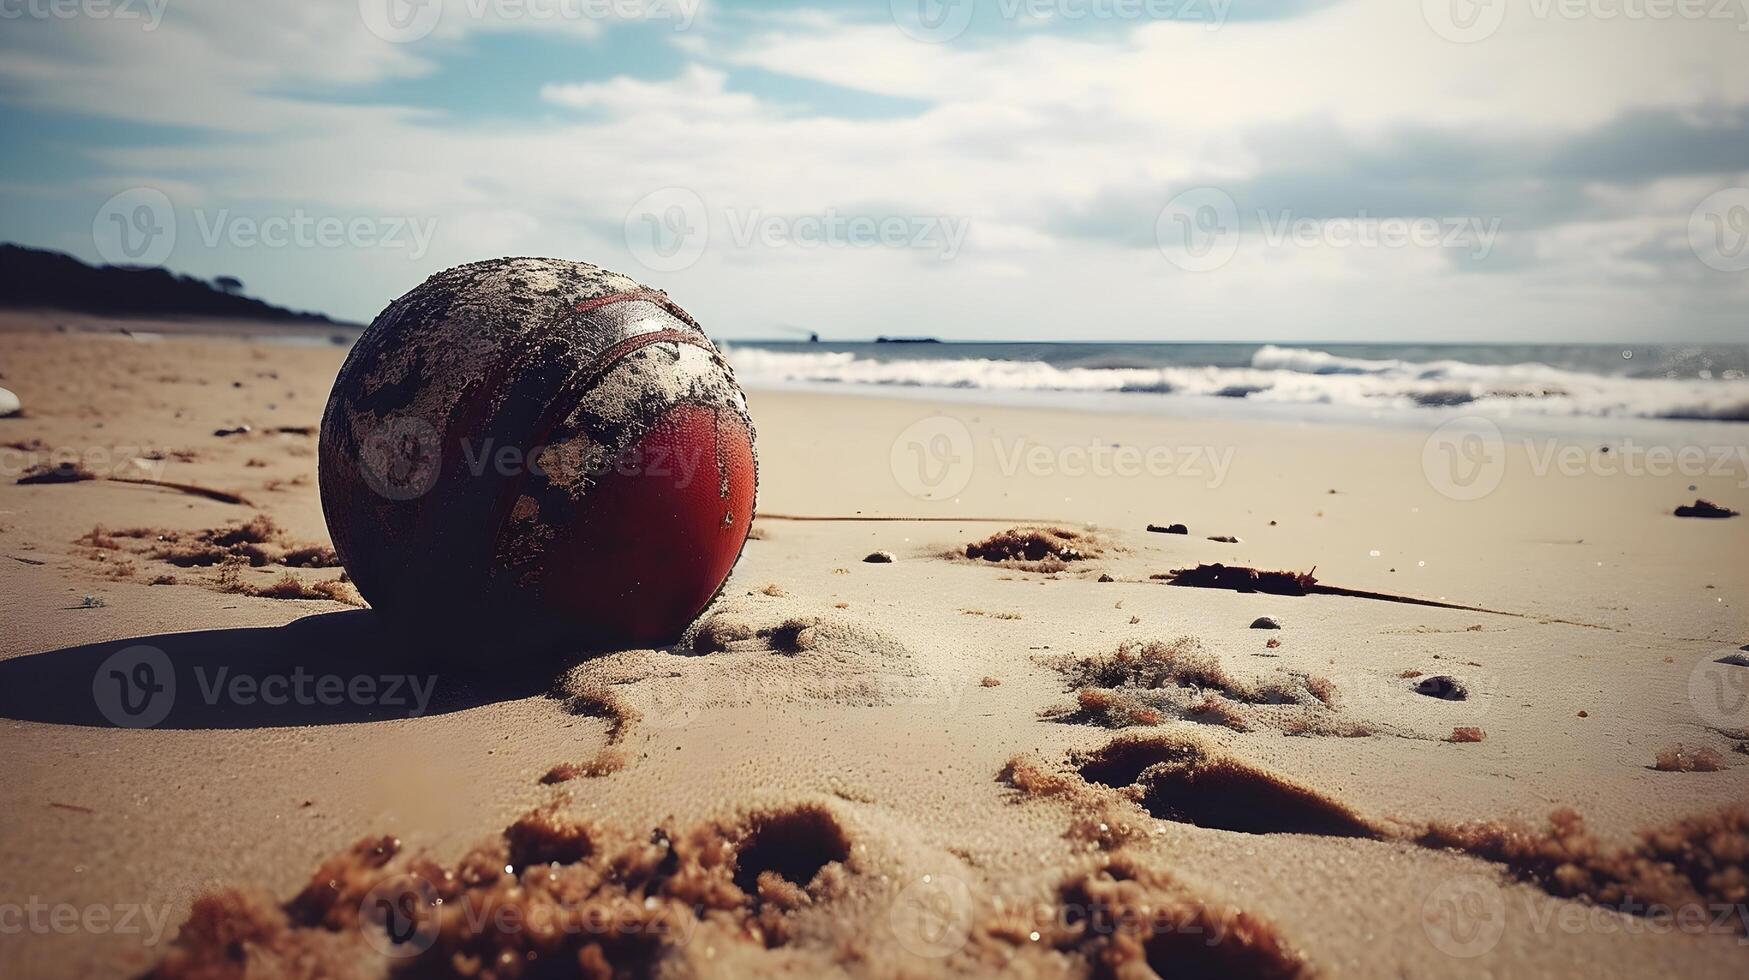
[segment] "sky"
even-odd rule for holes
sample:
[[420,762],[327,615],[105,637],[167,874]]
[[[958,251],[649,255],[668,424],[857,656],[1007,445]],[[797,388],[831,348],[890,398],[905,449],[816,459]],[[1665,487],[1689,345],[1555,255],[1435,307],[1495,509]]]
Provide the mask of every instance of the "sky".
[[930,335],[953,339],[1459,342],[1749,341],[1749,0],[619,0],[0,0],[0,239],[65,251],[87,261],[156,264],[199,277],[238,276],[251,296],[362,322],[440,268],[499,255],[548,255],[593,262],[666,290],[718,337]]

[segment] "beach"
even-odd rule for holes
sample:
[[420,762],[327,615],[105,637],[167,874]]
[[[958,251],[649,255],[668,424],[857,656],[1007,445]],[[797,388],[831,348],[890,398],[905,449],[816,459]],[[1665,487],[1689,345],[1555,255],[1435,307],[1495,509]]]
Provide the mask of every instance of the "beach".
[[[719,823],[747,854],[783,851],[755,921],[682,912],[697,929],[655,944],[653,973],[1080,976],[1140,967],[1133,948],[1064,911],[1116,881],[1185,912],[1203,945],[1326,976],[1621,975],[1739,976],[1749,950],[1739,829],[1690,834],[1727,870],[1696,884],[1692,913],[1651,917],[1598,890],[1428,831],[1469,821],[1514,821],[1536,830],[1570,807],[1605,852],[1634,847],[1638,833],[1749,800],[1742,666],[1719,663],[1749,643],[1749,522],[1675,517],[1698,497],[1741,511],[1749,501],[1740,422],[1683,430],[1687,455],[1648,451],[1658,440],[1496,429],[1504,467],[1480,473],[1455,469],[1474,430],[1340,422],[981,403],[956,392],[752,388],[760,477],[754,537],[706,619],[721,637],[501,672],[510,652],[485,645],[455,661],[398,651],[331,562],[316,481],[316,431],[344,346],[276,343],[217,326],[180,334],[6,313],[0,383],[20,396],[25,415],[0,420],[1,713],[8,761],[1,773],[0,973],[39,977],[135,976],[160,964],[199,896],[232,887],[284,904],[324,861],[373,834],[448,868],[534,810],[594,826],[615,842]],[[120,728],[102,694],[101,665],[140,645],[176,664],[175,698],[151,725]],[[1171,585],[1168,573],[1211,563],[1298,572],[1354,594],[1275,594]],[[332,939],[279,938],[284,972],[320,953],[365,977],[403,962],[335,928]],[[1046,528],[1044,558],[972,559],[966,547],[1014,528]],[[33,467],[70,459],[94,478],[19,485]],[[1121,739],[1141,740],[1149,766],[1112,776]],[[1166,782],[1185,757],[1204,774],[1196,785]],[[268,518],[235,542],[223,533]],[[567,762],[583,773],[542,781]]]

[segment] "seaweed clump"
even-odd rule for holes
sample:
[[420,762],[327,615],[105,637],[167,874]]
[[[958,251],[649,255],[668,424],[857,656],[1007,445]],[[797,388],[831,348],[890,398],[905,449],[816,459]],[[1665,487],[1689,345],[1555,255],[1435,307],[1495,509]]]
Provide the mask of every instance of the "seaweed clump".
[[1220,589],[1249,593],[1262,593],[1293,596],[1307,596],[1318,583],[1311,571],[1306,573],[1260,570],[1255,568],[1214,564],[1200,564],[1193,568],[1173,570],[1164,576],[1171,585]]
[[1014,527],[966,545],[964,551],[965,558],[990,562],[1011,562],[1033,567],[1027,570],[1058,571],[1067,563],[1084,560],[1096,551],[1081,532],[1058,527]]

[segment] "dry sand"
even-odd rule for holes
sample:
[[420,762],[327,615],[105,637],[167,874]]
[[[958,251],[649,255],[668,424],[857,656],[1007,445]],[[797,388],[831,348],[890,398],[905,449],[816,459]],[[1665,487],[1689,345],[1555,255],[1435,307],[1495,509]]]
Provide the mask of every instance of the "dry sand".
[[[951,518],[931,523],[763,520],[713,614],[715,643],[631,651],[504,677],[505,650],[468,651],[472,671],[402,652],[370,613],[333,600],[259,597],[289,574],[302,584],[337,580],[340,568],[283,568],[284,552],[327,541],[316,491],[313,433],[343,351],[218,337],[128,338],[93,322],[56,334],[53,317],[11,316],[0,327],[0,384],[20,394],[27,415],[0,421],[6,479],[0,482],[0,825],[0,975],[56,977],[133,975],[160,962],[197,895],[234,886],[289,901],[321,863],[368,835],[394,834],[407,852],[450,867],[534,808],[593,824],[620,843],[710,826],[730,850],[717,909],[698,927],[640,948],[636,969],[673,972],[1128,974],[1139,956],[1255,974],[1286,965],[1326,976],[1615,975],[1741,976],[1748,962],[1740,834],[1706,837],[1722,907],[1683,928],[1558,897],[1489,861],[1412,842],[1427,822],[1513,818],[1535,825],[1571,806],[1607,846],[1629,846],[1638,829],[1749,802],[1749,760],[1729,735],[1731,706],[1707,708],[1711,663],[1748,642],[1749,522],[1675,519],[1671,507],[1700,495],[1743,510],[1742,468],[1705,480],[1539,475],[1518,451],[1499,489],[1479,502],[1447,499],[1423,475],[1421,432],[1078,413],[856,396],[756,392],[762,514]],[[1210,561],[1306,571],[1329,583],[1518,613],[1501,615],[1328,596],[1293,597],[1171,587],[1149,576]],[[893,440],[916,421],[943,414],[966,425],[977,455],[968,486],[949,501],[918,500],[894,478]],[[147,729],[112,728],[92,685],[109,654],[140,643],[165,651],[180,683],[163,721]],[[348,927],[238,941],[259,975],[310,972],[328,956],[360,976],[408,965],[361,941]],[[1208,449],[1231,468],[1171,476],[1065,475],[1060,448],[1114,445]],[[1057,569],[965,560],[964,546],[1012,525],[984,517],[1036,519],[1075,533],[1086,557]],[[249,677],[368,677],[382,696],[272,706],[201,688],[222,670]],[[262,514],[277,525],[252,566],[177,566],[157,556],[193,549]],[[16,486],[19,471],[60,452],[97,474],[166,481],[238,493],[246,505],[111,480]],[[1187,946],[1133,945],[1064,909],[1169,909]],[[1149,772],[1074,767],[1129,734],[1194,740],[1181,760]],[[1076,692],[1125,671],[1095,662],[1127,643],[1175,649],[1148,685]],[[1678,744],[1719,753],[1721,771],[1655,771],[1656,754]],[[1468,701],[1417,695],[1412,671],[1462,679]],[[1003,471],[1016,438],[1045,447],[1048,464]],[[566,762],[598,775],[542,782]],[[571,855],[551,874],[597,875]],[[1182,523],[1189,535],[1148,534],[1145,525]],[[1448,741],[1457,727],[1482,729],[1482,741]],[[517,874],[545,877],[543,850]]]

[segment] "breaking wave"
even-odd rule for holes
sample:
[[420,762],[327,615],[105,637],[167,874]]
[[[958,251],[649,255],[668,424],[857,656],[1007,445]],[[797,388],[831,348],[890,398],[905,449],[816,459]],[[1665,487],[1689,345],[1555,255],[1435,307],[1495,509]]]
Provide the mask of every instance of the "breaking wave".
[[1255,352],[1248,366],[1056,366],[1042,361],[979,358],[875,359],[848,352],[803,352],[731,345],[725,352],[743,382],[758,387],[800,382],[1021,392],[1032,391],[1133,393],[1231,398],[1280,404],[1341,405],[1381,409],[1405,409],[1465,406],[1510,413],[1612,418],[1749,421],[1749,381],[1734,371],[1716,379],[1639,378],[1591,374],[1538,364],[1484,365],[1453,360],[1413,361],[1344,357],[1311,349],[1265,346]]

